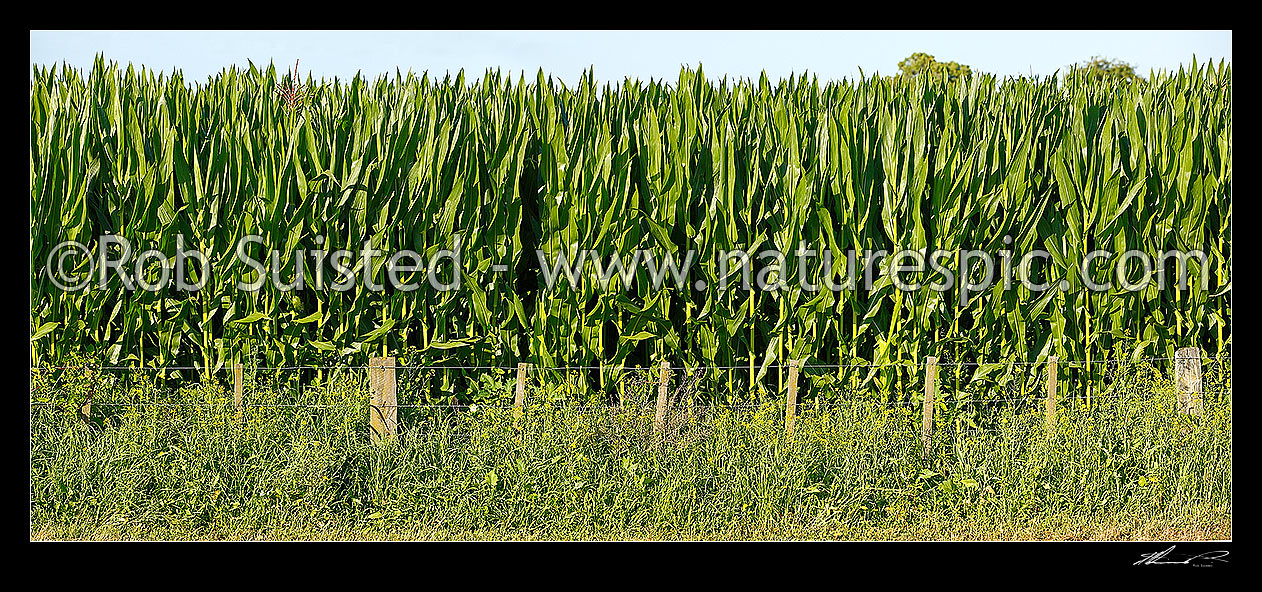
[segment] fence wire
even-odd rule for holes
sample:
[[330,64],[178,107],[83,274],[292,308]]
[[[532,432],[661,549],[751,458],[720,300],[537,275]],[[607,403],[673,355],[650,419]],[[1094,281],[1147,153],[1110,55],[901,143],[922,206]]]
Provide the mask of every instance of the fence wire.
[[[555,422],[584,418],[586,428],[629,445],[649,445],[663,440],[694,441],[706,438],[711,427],[726,420],[759,423],[781,432],[788,416],[787,401],[792,384],[796,385],[795,421],[800,430],[839,425],[920,446],[927,364],[911,361],[879,364],[788,364],[676,367],[580,366],[429,366],[401,363],[388,366],[241,366],[241,400],[238,405],[232,368],[206,372],[200,367],[56,366],[32,367],[31,422],[46,420],[48,412],[73,411],[103,425],[128,414],[177,419],[181,413],[207,413],[203,419],[245,429],[268,419],[268,413],[294,412],[309,437],[368,438],[370,405],[395,411],[399,438],[459,438],[492,437],[483,424],[506,426],[520,416],[532,430],[558,429]],[[1022,438],[1045,432],[1046,362],[979,362],[943,357],[938,360],[931,452],[937,454],[961,441],[993,437]],[[1151,362],[1171,362],[1173,358],[1152,357],[1084,361],[1060,360],[1057,409],[1085,406],[1102,423],[1120,419],[1118,404],[1128,400],[1175,399],[1177,389],[1169,368],[1159,369]],[[1231,404],[1230,355],[1202,356],[1202,403],[1206,408]],[[376,367],[394,374],[395,402],[370,404],[370,375]],[[171,372],[201,372],[195,379]]]

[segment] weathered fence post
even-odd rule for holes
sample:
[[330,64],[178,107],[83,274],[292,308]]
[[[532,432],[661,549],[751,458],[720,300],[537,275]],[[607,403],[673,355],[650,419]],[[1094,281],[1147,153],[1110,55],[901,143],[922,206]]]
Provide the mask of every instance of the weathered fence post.
[[1047,363],[1045,422],[1048,436],[1051,436],[1054,432],[1056,424],[1056,406],[1058,371],[1058,356],[1049,356]]
[[525,392],[525,379],[527,364],[523,363],[519,363],[517,367],[515,392],[513,410],[514,427],[518,427],[518,422],[524,414]]
[[91,422],[91,412],[97,384],[96,378],[89,367],[85,366],[84,371],[85,377],[87,377],[90,383],[87,396],[84,402],[79,409],[79,415],[82,420],[90,424]]
[[664,430],[668,399],[668,388],[671,370],[670,362],[664,360],[661,364],[659,385],[654,423],[654,432],[656,436],[660,437]]
[[798,393],[797,384],[799,369],[799,360],[790,360],[789,365],[788,390],[786,400],[786,408],[785,425],[786,435],[789,440],[793,437],[795,425]]
[[236,420],[238,424],[244,423],[243,373],[243,368],[241,364],[235,364],[233,368],[234,390],[234,405],[236,413]]
[[933,423],[936,395],[937,364],[938,357],[926,357],[926,369],[924,389],[924,397],[922,431],[923,447],[923,455],[926,457],[930,456],[932,448],[932,439]]
[[395,361],[395,357],[376,357],[369,360],[370,410],[370,422],[373,442],[379,442],[396,434],[397,426],[397,407]]
[[1175,359],[1176,385],[1178,401],[1178,412],[1185,414],[1202,415],[1203,411],[1202,390],[1202,371],[1199,347],[1187,347],[1176,350]]

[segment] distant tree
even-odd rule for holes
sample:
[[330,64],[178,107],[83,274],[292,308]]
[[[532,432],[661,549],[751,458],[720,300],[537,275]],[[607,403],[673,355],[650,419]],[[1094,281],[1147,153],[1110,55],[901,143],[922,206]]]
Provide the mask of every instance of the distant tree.
[[1093,56],[1090,60],[1082,63],[1077,66],[1079,73],[1092,79],[1115,79],[1129,81],[1133,80],[1144,81],[1144,79],[1136,73],[1132,65],[1121,60],[1103,58],[1099,56]]
[[921,52],[916,52],[899,63],[900,76],[912,77],[924,74],[936,77],[945,77],[948,81],[969,76],[972,72],[969,66],[951,62],[939,62],[931,55]]

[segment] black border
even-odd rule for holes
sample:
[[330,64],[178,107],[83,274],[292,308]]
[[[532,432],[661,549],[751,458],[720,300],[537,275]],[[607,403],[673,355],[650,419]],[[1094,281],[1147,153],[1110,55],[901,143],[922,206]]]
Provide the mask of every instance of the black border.
[[[894,567],[881,587],[897,583],[920,585],[1005,583],[984,574],[1001,566],[1025,572],[1026,578],[1005,581],[1010,586],[1075,576],[1082,570],[1122,569],[1130,575],[1152,574],[1162,578],[1173,572],[1206,574],[1230,572],[1239,562],[1233,541],[1071,542],[747,542],[699,544],[694,542],[632,543],[553,542],[549,543],[380,543],[415,547],[381,549],[374,543],[245,543],[264,546],[245,553],[239,546],[210,542],[103,543],[87,542],[29,542],[37,564],[47,562],[51,574],[93,576],[92,565],[126,561],[118,572],[152,576],[169,569],[174,573],[232,576],[245,584],[254,567],[278,577],[315,568],[325,552],[359,582],[371,582],[369,564],[345,561],[361,552],[388,551],[385,564],[401,562],[383,572],[399,574],[416,561],[418,573],[446,573],[475,586],[488,571],[510,572],[523,584],[574,567],[585,550],[604,559],[585,566],[622,572],[627,583],[657,581],[649,564],[629,562],[638,552],[659,556],[659,569],[683,568],[713,583],[729,573],[740,577],[755,571],[786,584],[804,586],[803,575],[819,576],[840,584],[863,582],[850,575]],[[574,6],[539,6],[513,12],[490,6],[462,17],[450,14],[451,6],[416,5],[425,16],[414,20],[349,6],[305,5],[250,6],[248,10],[203,6],[187,11],[168,5],[160,11],[140,5],[80,10],[43,11],[30,21],[29,30],[172,29],[197,30],[226,29],[249,30],[279,29],[476,30],[497,29],[602,30],[881,30],[885,29],[1048,30],[1229,29],[1209,10],[1162,11],[1093,5],[1089,11],[1051,4],[1027,9],[1073,17],[1055,23],[1057,15],[1041,14],[1034,20],[1023,10],[945,6],[946,15],[922,12],[915,6],[897,6],[898,17],[871,18],[872,6],[834,5],[847,19],[825,18],[822,8],[781,6],[766,12],[730,5],[694,20],[664,17],[654,5],[635,3],[608,7],[616,16]],[[1144,556],[1173,548],[1163,561],[1181,561],[1197,554],[1226,551],[1225,561],[1202,560],[1191,563],[1144,563]],[[234,564],[212,566],[220,553]],[[601,16],[581,22],[574,14]],[[745,553],[757,563],[736,562]],[[411,552],[424,553],[423,558],[409,559]],[[448,552],[456,563],[442,561]],[[779,554],[788,562],[775,562]]]

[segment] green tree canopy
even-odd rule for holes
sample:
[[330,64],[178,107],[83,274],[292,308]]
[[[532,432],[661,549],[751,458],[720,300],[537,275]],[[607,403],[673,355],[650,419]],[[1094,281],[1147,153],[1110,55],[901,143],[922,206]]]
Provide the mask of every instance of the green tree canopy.
[[926,73],[932,76],[943,76],[950,80],[969,76],[972,72],[969,66],[951,62],[939,62],[931,55],[921,52],[916,52],[899,63],[900,76],[915,76]]
[[1136,73],[1132,65],[1121,60],[1105,58],[1094,55],[1091,59],[1076,66],[1076,73],[1095,79],[1137,80],[1142,82],[1144,78]]

